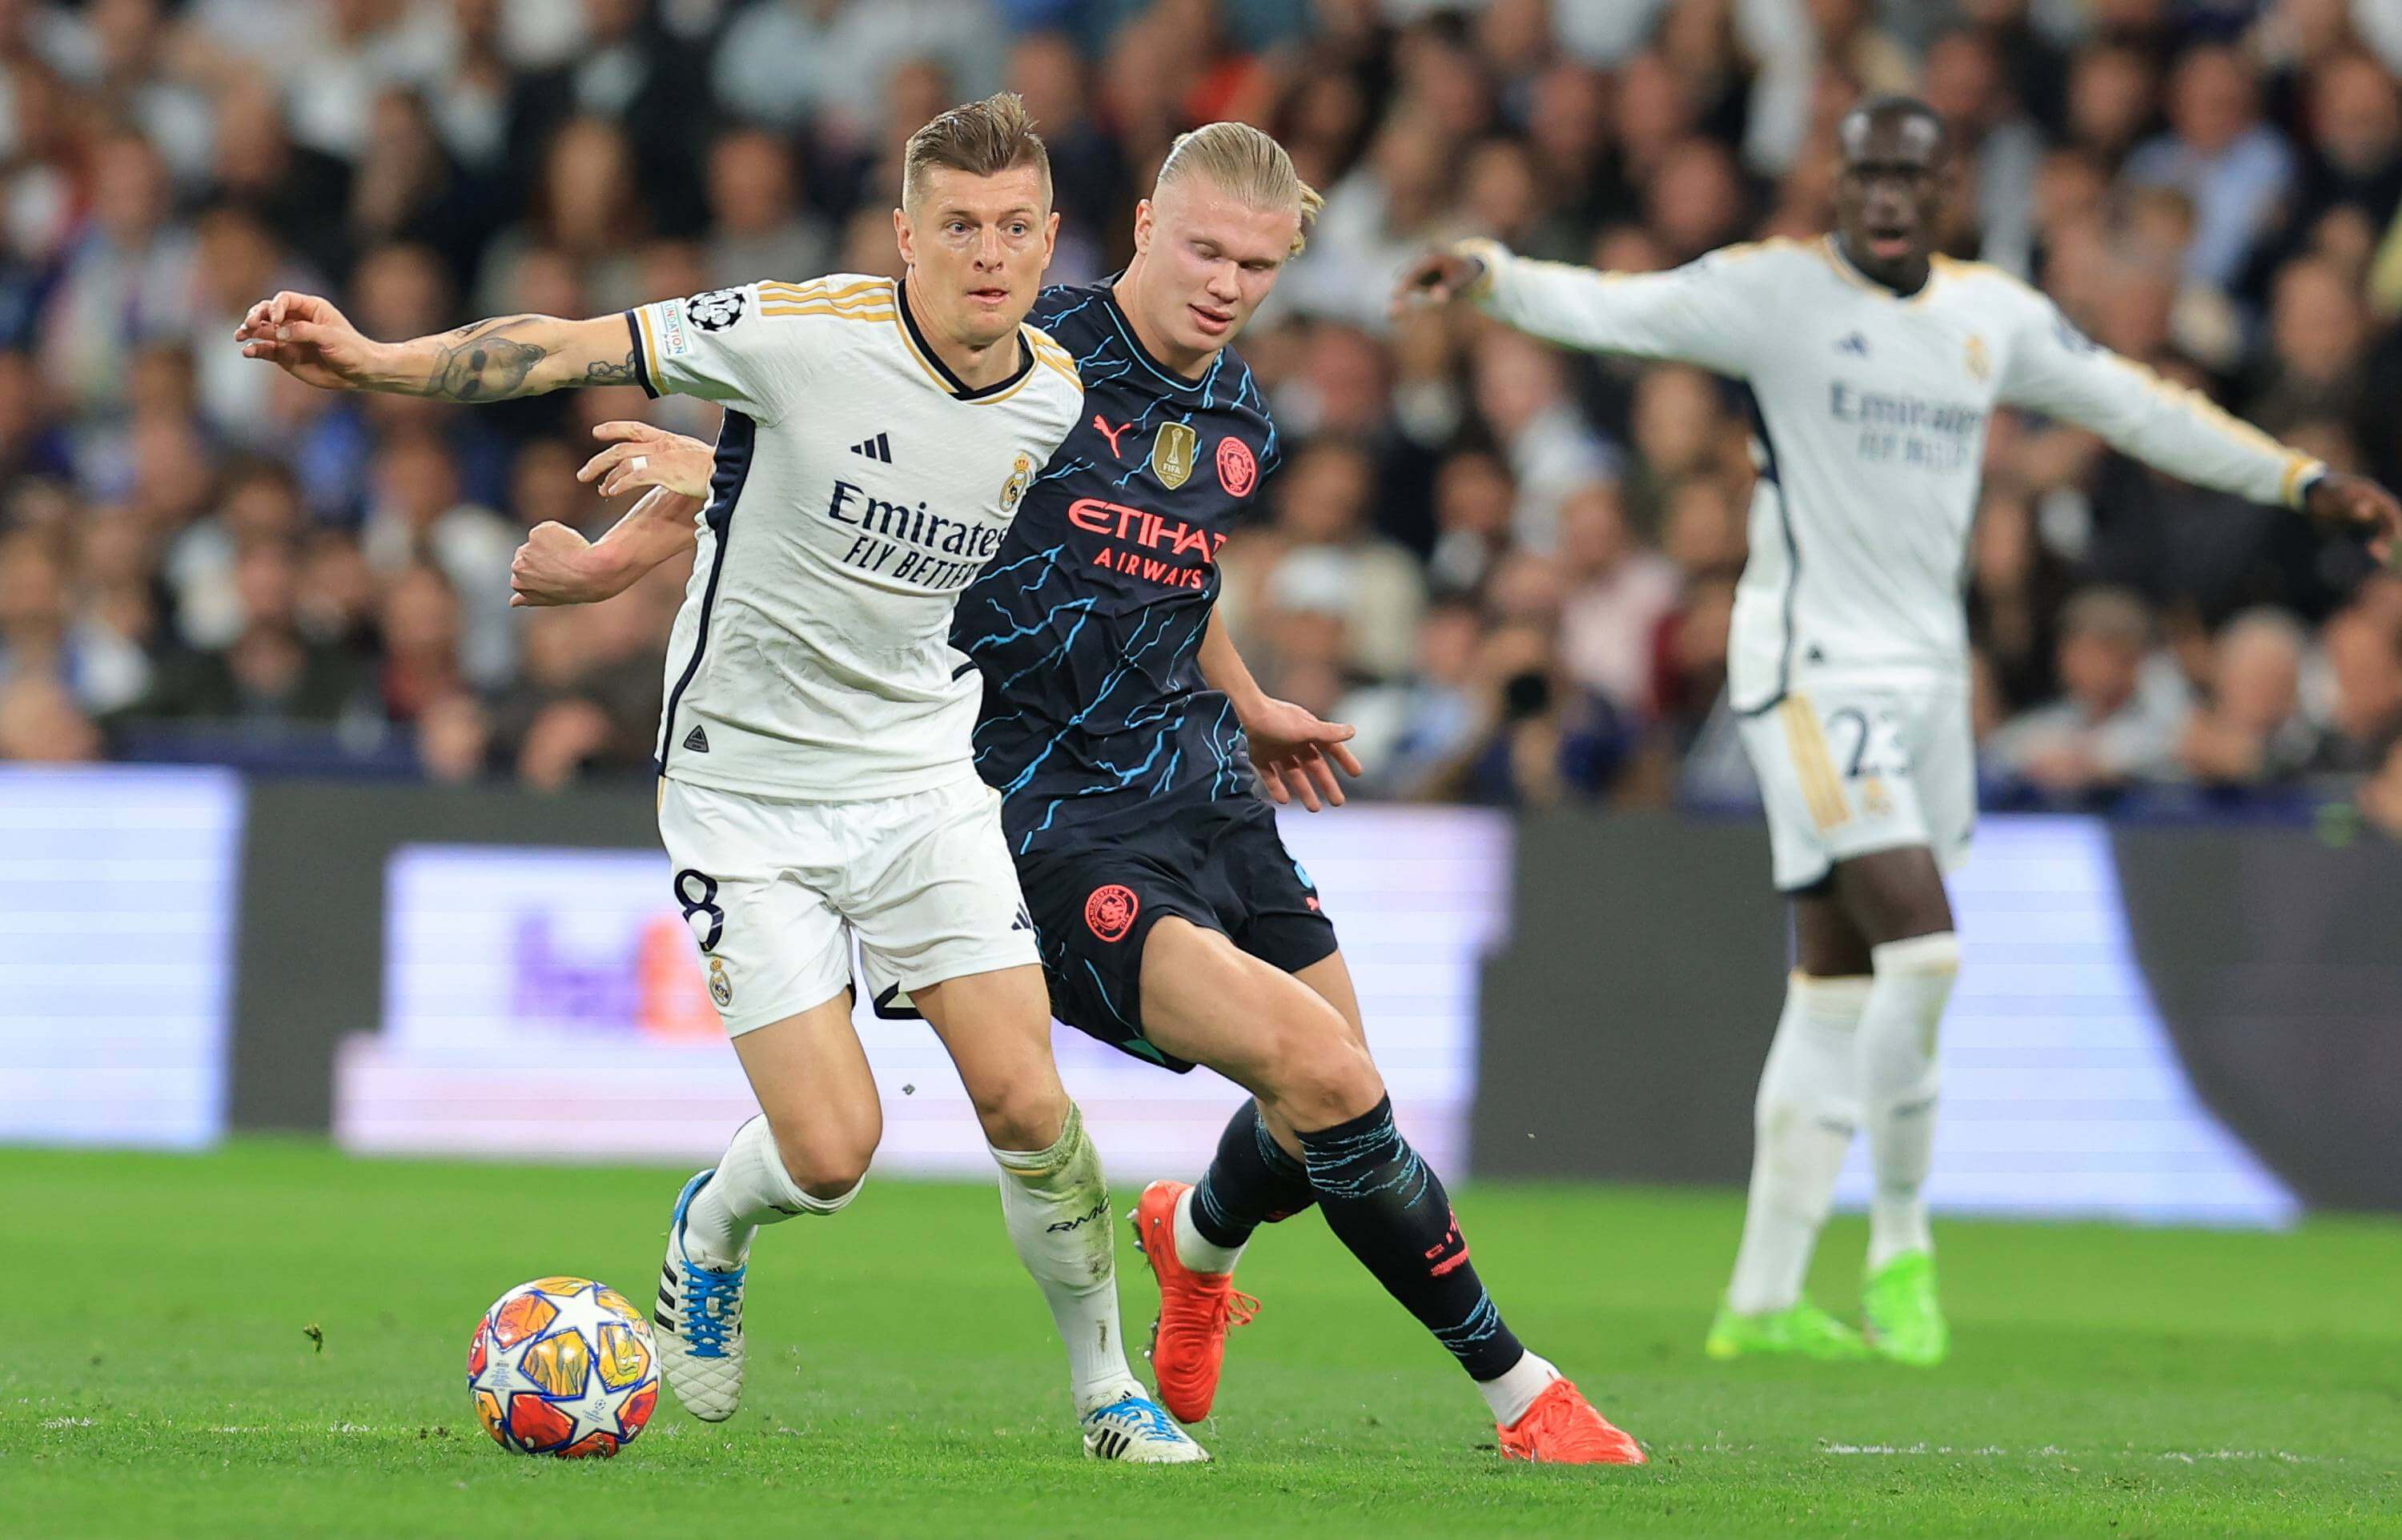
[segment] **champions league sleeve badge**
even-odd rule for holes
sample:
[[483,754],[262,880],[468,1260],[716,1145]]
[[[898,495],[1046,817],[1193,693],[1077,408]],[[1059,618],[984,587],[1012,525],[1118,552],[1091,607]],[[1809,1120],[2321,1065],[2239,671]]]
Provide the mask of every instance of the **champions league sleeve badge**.
[[693,296],[685,304],[685,313],[692,324],[704,331],[714,333],[729,328],[741,318],[745,308],[745,296],[741,289],[721,289]]

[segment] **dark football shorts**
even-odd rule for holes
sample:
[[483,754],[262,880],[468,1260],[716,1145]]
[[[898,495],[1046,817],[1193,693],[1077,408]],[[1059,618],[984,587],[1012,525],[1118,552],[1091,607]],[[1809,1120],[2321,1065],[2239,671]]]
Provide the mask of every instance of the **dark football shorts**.
[[1338,944],[1311,878],[1283,845],[1268,804],[1247,797],[1204,801],[1085,844],[1033,851],[1016,858],[1020,883],[1036,928],[1054,1013],[1059,1020],[1125,1052],[1182,1073],[1194,1066],[1154,1048],[1142,1035],[1139,975],[1143,943],[1155,921],[1168,914],[1227,936],[1240,950],[1290,972],[1332,956]]

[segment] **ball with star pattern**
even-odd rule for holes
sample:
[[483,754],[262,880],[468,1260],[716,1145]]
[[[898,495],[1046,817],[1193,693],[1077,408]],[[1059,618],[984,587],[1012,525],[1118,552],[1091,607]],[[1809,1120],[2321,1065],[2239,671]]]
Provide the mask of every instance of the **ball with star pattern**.
[[476,1327],[468,1360],[468,1384],[478,1419],[496,1442],[514,1452],[577,1458],[612,1456],[639,1435],[656,1408],[660,1374],[651,1327],[622,1295],[590,1279],[552,1275],[518,1286],[497,1299]]

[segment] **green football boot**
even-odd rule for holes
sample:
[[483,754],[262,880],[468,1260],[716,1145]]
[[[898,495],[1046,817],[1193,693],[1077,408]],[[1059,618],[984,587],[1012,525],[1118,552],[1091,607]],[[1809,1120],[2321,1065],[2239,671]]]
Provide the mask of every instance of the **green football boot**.
[[1950,1341],[1948,1327],[1938,1301],[1935,1269],[1931,1254],[1913,1250],[1894,1257],[1867,1279],[1863,1286],[1864,1340],[1872,1353],[1897,1362],[1918,1367],[1933,1367],[1948,1357]]
[[1704,1345],[1706,1355],[1719,1361],[1754,1355],[1799,1356],[1826,1361],[1851,1361],[1865,1358],[1869,1352],[1860,1335],[1840,1320],[1804,1299],[1785,1310],[1750,1315],[1735,1313],[1722,1302]]

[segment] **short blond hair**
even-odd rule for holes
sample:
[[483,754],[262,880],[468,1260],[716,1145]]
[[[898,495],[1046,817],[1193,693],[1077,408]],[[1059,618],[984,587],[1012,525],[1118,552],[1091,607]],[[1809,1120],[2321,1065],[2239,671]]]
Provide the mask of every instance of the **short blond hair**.
[[1220,120],[1184,133],[1174,141],[1158,172],[1153,193],[1194,175],[1204,176],[1240,201],[1257,208],[1293,208],[1299,215],[1299,225],[1289,254],[1298,254],[1305,247],[1309,227],[1323,206],[1323,197],[1300,176],[1289,153],[1275,138],[1249,124]]
[[949,108],[915,131],[905,143],[902,197],[906,206],[921,189],[925,172],[940,166],[987,177],[1029,164],[1040,172],[1045,206],[1050,202],[1052,185],[1047,149],[1021,96],[1006,91]]

